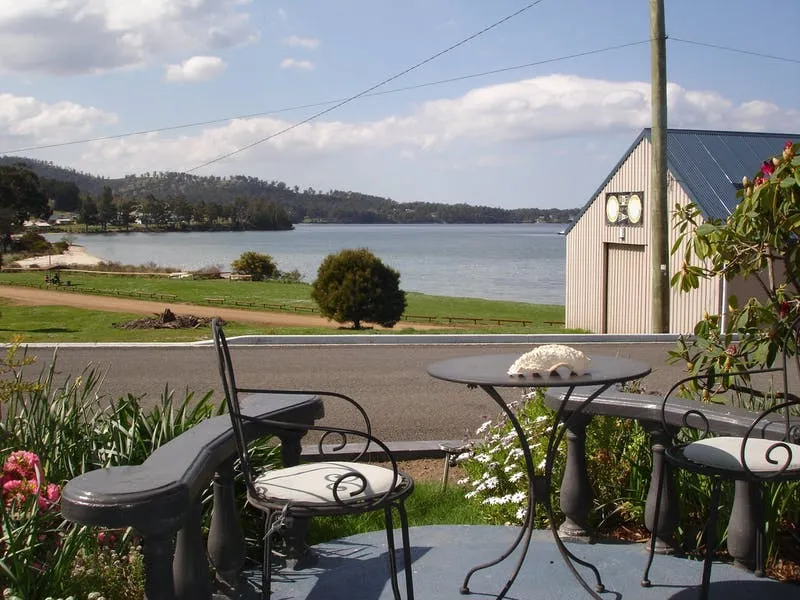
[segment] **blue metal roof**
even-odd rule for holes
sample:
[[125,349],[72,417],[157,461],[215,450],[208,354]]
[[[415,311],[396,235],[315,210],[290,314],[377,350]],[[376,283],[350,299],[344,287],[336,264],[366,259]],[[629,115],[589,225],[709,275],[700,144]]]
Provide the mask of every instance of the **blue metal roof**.
[[[736,195],[737,186],[741,186],[743,176],[753,178],[761,162],[781,152],[787,140],[798,140],[798,134],[733,132],[690,130],[667,130],[667,162],[670,173],[682,186],[707,219],[725,219],[732,213],[739,201]],[[650,130],[646,129],[646,137],[650,138]]]
[[[679,182],[706,219],[726,219],[738,203],[736,191],[744,176],[753,177],[757,171],[761,162],[781,152],[787,140],[800,141],[800,134],[738,132],[701,130],[667,129],[667,167],[674,179]],[[566,231],[570,230],[643,139],[651,139],[651,128],[645,128],[592,196],[579,215]]]

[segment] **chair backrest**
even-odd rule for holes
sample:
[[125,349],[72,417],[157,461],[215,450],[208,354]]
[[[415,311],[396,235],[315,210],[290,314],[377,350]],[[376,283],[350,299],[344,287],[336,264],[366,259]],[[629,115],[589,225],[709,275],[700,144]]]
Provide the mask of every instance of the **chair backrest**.
[[212,334],[217,355],[219,372],[231,422],[238,455],[241,464],[241,468],[248,490],[252,495],[256,494],[254,483],[254,475],[247,446],[247,440],[244,434],[244,420],[242,416],[233,366],[224,332],[218,319],[214,318],[211,324]]
[[[661,408],[662,423],[666,431],[674,431],[676,427],[686,427],[697,431],[702,436],[713,434],[744,437],[740,455],[741,463],[750,476],[766,478],[781,476],[798,452],[787,444],[800,444],[800,396],[792,388],[797,384],[800,373],[800,316],[786,326],[785,334],[781,337],[773,366],[743,370],[720,371],[685,377],[673,385],[664,397]],[[752,471],[746,459],[747,447],[751,439],[766,438],[775,442],[767,447],[761,458],[773,464],[785,464],[784,468],[779,467],[762,476]],[[687,384],[694,384],[700,390],[714,396],[726,397],[725,404],[710,402],[688,402],[678,400],[674,394]]]

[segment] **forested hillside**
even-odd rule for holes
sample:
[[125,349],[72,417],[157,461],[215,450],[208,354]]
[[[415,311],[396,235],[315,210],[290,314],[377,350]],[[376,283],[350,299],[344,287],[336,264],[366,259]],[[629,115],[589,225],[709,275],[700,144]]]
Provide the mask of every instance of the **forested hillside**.
[[101,195],[105,187],[110,187],[115,197],[135,200],[148,197],[154,197],[168,202],[177,199],[184,200],[190,204],[231,205],[238,201],[264,200],[282,207],[293,222],[312,221],[344,223],[463,223],[566,222],[577,214],[578,209],[506,209],[484,206],[438,204],[425,202],[399,203],[388,198],[338,190],[321,191],[310,188],[303,190],[280,181],[268,181],[244,175],[226,177],[189,175],[175,172],[157,172],[126,176],[118,179],[106,178],[61,167],[52,163],[23,157],[0,156],[0,165],[22,163],[43,179],[75,183],[82,194]]

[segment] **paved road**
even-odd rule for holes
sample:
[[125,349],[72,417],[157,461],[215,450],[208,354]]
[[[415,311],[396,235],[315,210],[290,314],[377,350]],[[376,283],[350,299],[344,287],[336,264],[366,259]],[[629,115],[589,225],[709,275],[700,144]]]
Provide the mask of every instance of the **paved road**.
[[[497,415],[496,407],[482,391],[433,379],[426,374],[425,366],[435,361],[458,356],[500,352],[523,353],[530,349],[531,344],[465,345],[344,345],[231,347],[237,371],[237,383],[241,386],[270,386],[278,388],[332,390],[351,395],[363,404],[373,419],[375,431],[384,440],[425,440],[470,438],[482,422]],[[77,375],[90,363],[107,374],[102,389],[107,397],[117,397],[127,393],[146,394],[147,402],[156,402],[165,387],[176,390],[179,398],[187,388],[201,394],[213,389],[217,399],[221,399],[215,353],[211,347],[99,347],[85,348],[63,347],[58,349],[57,368],[60,378]],[[681,374],[680,367],[665,365],[666,351],[674,347],[674,343],[606,344],[572,344],[588,353],[626,356],[651,363],[655,371],[643,381],[647,390],[663,390]],[[48,363],[53,349],[36,347],[30,351],[39,356],[39,368]],[[509,390],[507,394],[519,394],[519,390]]]

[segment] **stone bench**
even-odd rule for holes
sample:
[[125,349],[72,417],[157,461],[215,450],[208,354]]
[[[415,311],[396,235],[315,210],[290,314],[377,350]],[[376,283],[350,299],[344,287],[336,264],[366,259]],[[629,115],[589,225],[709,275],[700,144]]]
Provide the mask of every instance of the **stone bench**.
[[[207,553],[221,581],[234,587],[245,562],[245,548],[233,483],[233,467],[236,448],[228,414],[204,420],[154,451],[141,465],[110,467],[87,472],[69,481],[62,491],[61,508],[64,519],[86,525],[113,528],[133,528],[142,536],[145,567],[145,591],[147,600],[210,600],[212,596],[207,558],[202,535],[202,494],[213,480],[213,506]],[[242,399],[244,413],[250,416],[311,425],[324,414],[322,401],[318,396],[282,394],[253,394]],[[283,465],[290,466],[299,462],[303,432],[272,430],[249,422],[244,431],[249,440],[270,434],[281,439]]]

